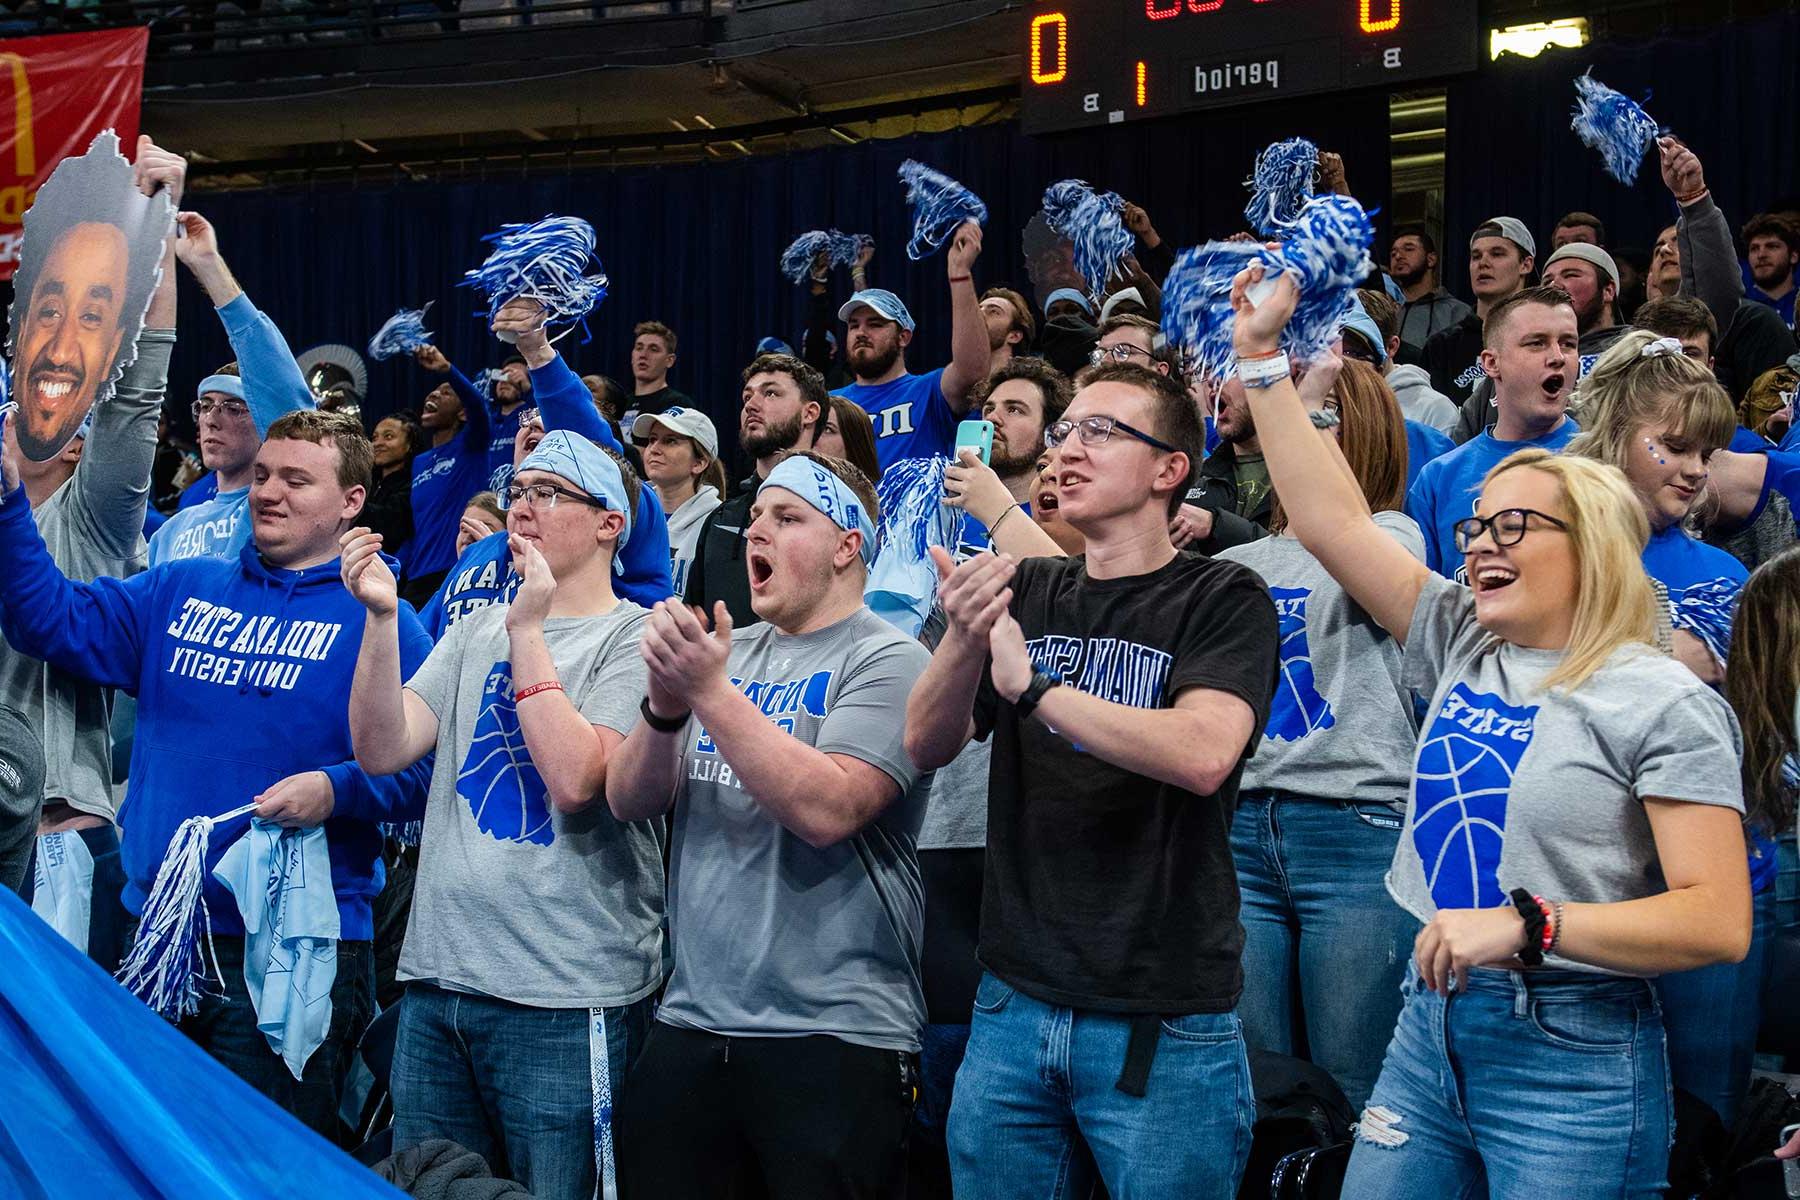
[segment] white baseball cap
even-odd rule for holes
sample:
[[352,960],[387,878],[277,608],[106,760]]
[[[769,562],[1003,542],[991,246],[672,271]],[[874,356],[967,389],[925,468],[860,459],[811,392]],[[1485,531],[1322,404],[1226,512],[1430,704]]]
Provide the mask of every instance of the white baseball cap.
[[692,438],[712,458],[718,457],[718,434],[712,421],[698,409],[676,406],[659,413],[643,413],[635,419],[631,432],[634,441],[641,441],[649,436],[653,424],[660,424],[671,431]]

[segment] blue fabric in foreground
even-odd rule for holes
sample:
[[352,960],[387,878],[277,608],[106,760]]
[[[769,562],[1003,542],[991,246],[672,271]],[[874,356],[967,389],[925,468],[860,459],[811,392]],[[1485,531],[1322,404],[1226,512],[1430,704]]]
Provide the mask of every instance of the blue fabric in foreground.
[[108,1200],[165,1200],[170,1197],[205,1197],[209,1200],[401,1200],[402,1195],[226,1070],[132,996],[37,917],[10,890],[0,890],[0,1042],[0,1195],[24,1197],[104,1197]]

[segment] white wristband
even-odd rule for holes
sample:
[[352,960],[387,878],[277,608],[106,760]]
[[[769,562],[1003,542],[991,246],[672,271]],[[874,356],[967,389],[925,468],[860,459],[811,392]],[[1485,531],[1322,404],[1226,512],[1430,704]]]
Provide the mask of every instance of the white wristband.
[[1272,357],[1247,361],[1239,361],[1237,365],[1240,380],[1246,388],[1265,388],[1290,377],[1291,367],[1289,357],[1284,351]]

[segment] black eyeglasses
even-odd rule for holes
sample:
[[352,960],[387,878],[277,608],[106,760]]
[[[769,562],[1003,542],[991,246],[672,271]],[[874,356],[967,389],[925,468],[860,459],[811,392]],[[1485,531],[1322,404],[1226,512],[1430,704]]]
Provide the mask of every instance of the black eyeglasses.
[[561,499],[565,499],[602,510],[607,506],[589,496],[549,483],[537,483],[530,485],[513,484],[506,489],[505,496],[509,507],[525,502],[535,509],[553,509]]
[[1083,446],[1099,445],[1108,441],[1115,430],[1165,452],[1176,453],[1177,448],[1118,419],[1106,416],[1091,416],[1076,422],[1065,420],[1055,422],[1044,431],[1045,446],[1057,447],[1067,440],[1070,435],[1077,433]]
[[1530,527],[1530,518],[1534,517],[1548,525],[1566,532],[1569,528],[1567,523],[1551,515],[1527,508],[1513,508],[1503,510],[1485,518],[1474,516],[1458,520],[1452,528],[1457,552],[1466,554],[1473,542],[1485,532],[1490,534],[1496,546],[1505,547],[1520,543]]

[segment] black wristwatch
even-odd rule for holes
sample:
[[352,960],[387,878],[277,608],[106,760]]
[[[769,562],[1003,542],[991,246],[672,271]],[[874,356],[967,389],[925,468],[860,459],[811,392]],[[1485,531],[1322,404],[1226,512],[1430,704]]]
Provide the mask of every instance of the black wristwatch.
[[1060,676],[1034,668],[1032,677],[1028,685],[1015,702],[1016,711],[1021,721],[1030,717],[1046,693],[1053,688],[1062,685],[1063,681]]
[[663,733],[678,733],[685,727],[691,715],[689,711],[674,717],[661,717],[651,709],[647,695],[640,702],[640,713],[644,721],[652,730]]

